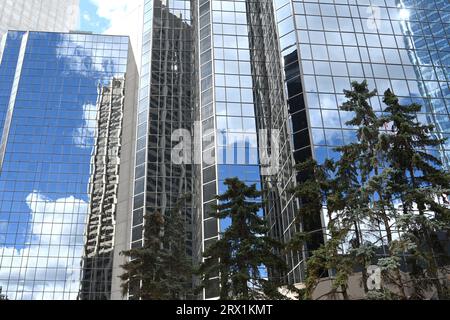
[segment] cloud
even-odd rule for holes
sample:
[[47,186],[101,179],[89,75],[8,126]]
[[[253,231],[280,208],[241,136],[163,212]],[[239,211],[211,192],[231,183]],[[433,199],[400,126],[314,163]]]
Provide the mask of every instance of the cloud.
[[83,19],[89,22],[91,21],[91,18],[89,14],[88,13],[84,13],[83,15]]
[[83,123],[82,127],[76,129],[73,136],[73,142],[77,147],[85,149],[91,148],[94,144],[98,126],[97,117],[98,110],[96,105],[91,104],[87,104],[83,106]]
[[38,191],[34,191],[26,197],[26,202],[31,212],[30,229],[31,236],[29,242],[24,249],[19,250],[15,248],[4,247],[0,249],[1,264],[0,269],[0,284],[3,288],[3,292],[8,295],[10,299],[35,300],[66,300],[75,299],[80,285],[80,263],[83,252],[85,223],[88,210],[88,204],[82,200],[71,197],[52,200],[39,193]]
[[85,43],[83,39],[80,40],[78,34],[66,34],[57,45],[56,52],[57,57],[65,62],[66,68],[64,72],[67,74],[73,73],[88,77],[94,76],[101,79],[102,82],[109,82],[111,78],[117,75],[120,76],[124,70],[120,70],[120,57],[104,56],[103,50],[98,48],[86,47]]
[[144,0],[90,0],[93,4],[97,6],[97,14],[99,17],[107,19],[110,23],[109,28],[103,33],[114,35],[125,35],[129,36],[138,65],[139,66],[141,46],[142,41],[141,36],[143,25],[143,16]]

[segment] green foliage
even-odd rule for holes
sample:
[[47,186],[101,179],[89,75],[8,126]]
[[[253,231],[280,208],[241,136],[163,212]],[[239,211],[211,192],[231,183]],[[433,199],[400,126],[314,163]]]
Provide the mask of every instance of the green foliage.
[[399,258],[395,256],[391,256],[391,257],[384,258],[380,258],[378,261],[378,265],[380,268],[382,272],[386,272],[398,270],[400,266],[400,260]]
[[351,257],[347,255],[340,254],[340,247],[344,238],[346,231],[334,232],[332,231],[333,235],[327,242],[318,249],[313,252],[307,263],[308,276],[306,282],[305,299],[312,299],[313,294],[320,280],[325,274],[326,270],[336,270],[333,280],[332,291],[328,294],[333,294],[339,291],[346,297],[347,296],[348,278],[353,272],[353,267],[354,263]]
[[[433,136],[434,126],[421,124],[416,119],[416,113],[421,112],[421,106],[416,104],[402,105],[397,96],[390,90],[386,90],[384,97],[384,103],[388,106],[385,110],[387,121],[392,125],[391,133],[384,138],[389,142],[389,147],[386,151],[386,158],[392,169],[390,177],[390,186],[394,196],[401,204],[402,215],[399,219],[399,226],[402,231],[401,241],[409,245],[411,256],[409,261],[415,270],[410,274],[417,279],[430,279],[441,298],[445,295],[445,288],[439,278],[440,265],[448,264],[448,258],[447,253],[436,239],[436,233],[441,232],[448,234],[450,226],[449,204],[445,202],[450,191],[450,185],[449,172],[443,168],[443,164],[439,158],[431,153],[429,150],[436,149],[446,141]],[[415,287],[417,291],[423,291],[422,288]]]
[[165,298],[165,293],[162,285],[164,274],[164,269],[161,254],[163,244],[162,240],[165,221],[163,216],[159,211],[145,216],[145,225],[144,244],[143,248],[135,249],[121,253],[129,259],[122,267],[126,272],[120,277],[123,282],[122,287],[124,297],[128,294],[129,290],[136,295],[135,299],[152,300],[160,300]]
[[[311,254],[307,267],[306,298],[310,298],[321,278],[329,271],[333,284],[332,293],[336,293],[339,289],[346,299],[347,280],[356,268],[363,270],[363,283],[369,299],[378,297],[406,299],[405,285],[400,272],[402,259],[407,259],[417,294],[423,296],[424,292],[432,287],[436,288],[440,297],[444,297],[447,288],[438,280],[440,265],[448,265],[448,258],[436,236],[438,232],[449,234],[450,219],[448,196],[450,189],[449,174],[438,157],[429,151],[439,147],[445,142],[433,134],[434,126],[420,124],[415,115],[422,109],[418,104],[402,105],[391,90],[385,91],[384,100],[386,107],[381,116],[373,111],[369,100],[377,95],[377,91],[370,91],[366,81],[352,84],[352,90],[345,90],[347,101],[339,108],[345,112],[352,112],[355,117],[346,124],[357,128],[357,138],[355,142],[335,149],[341,154],[338,161],[327,160],[322,166],[310,160],[298,167],[299,175],[305,177],[303,182],[293,191],[302,205],[297,218],[300,223],[304,217],[315,214],[324,207],[328,219],[327,242]],[[381,243],[385,244],[386,256],[378,260],[386,282],[397,286],[399,294],[395,294],[386,288],[375,294],[368,292],[366,267],[374,263],[375,254]],[[302,251],[310,233],[301,232],[294,236],[289,248]],[[371,243],[364,239],[373,239],[374,234],[367,234],[366,229],[377,229],[381,227],[387,232]],[[394,237],[395,225],[401,231],[399,240]],[[343,250],[343,243],[350,245],[349,249]]]
[[179,300],[186,299],[192,292],[192,279],[193,273],[192,262],[186,253],[186,223],[180,209],[181,201],[177,206],[169,215],[165,216],[158,212],[148,214],[145,218],[144,241],[144,247],[120,253],[127,257],[128,261],[122,266],[125,272],[121,277],[122,283],[123,295],[125,296],[130,292],[135,300]]
[[[225,180],[225,185],[229,188],[224,194],[217,197],[219,205],[215,206],[216,213],[214,216],[218,219],[229,219],[231,223],[230,227],[222,234],[220,239],[208,248],[204,254],[205,261],[200,267],[198,272],[202,279],[203,288],[208,286],[210,278],[220,275],[220,299],[225,300],[242,300],[281,299],[286,298],[279,293],[280,284],[273,276],[286,270],[285,262],[276,254],[276,250],[282,250],[281,244],[267,236],[269,230],[266,220],[258,215],[263,206],[260,200],[262,193],[256,189],[256,185],[248,186],[238,178]],[[261,271],[262,266],[267,268],[271,274],[270,280],[265,278]]]
[[368,292],[367,296],[367,300],[372,300],[377,301],[384,300],[382,301],[393,300],[398,300],[398,297],[395,295],[389,290],[384,289],[379,291],[377,290]]

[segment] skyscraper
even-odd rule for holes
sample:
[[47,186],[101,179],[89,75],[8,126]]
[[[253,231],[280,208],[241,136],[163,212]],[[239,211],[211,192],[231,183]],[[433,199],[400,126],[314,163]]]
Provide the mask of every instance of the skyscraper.
[[[298,65],[297,74],[304,85],[304,96],[307,106],[315,157],[320,161],[327,157],[335,157],[330,147],[353,141],[355,137],[355,130],[344,125],[350,116],[335,107],[344,101],[343,90],[350,87],[350,81],[367,79],[372,88],[378,88],[381,96],[386,88],[392,88],[404,101],[411,100],[421,103],[425,108],[419,117],[424,123],[436,116],[441,119],[434,124],[446,122],[439,114],[448,118],[444,97],[448,95],[448,71],[444,71],[448,63],[448,25],[444,23],[448,14],[448,3],[444,1],[415,2],[411,1],[384,1],[349,3],[332,4],[323,2],[314,3],[286,0],[288,1],[275,1],[282,53],[285,61],[286,73],[291,74],[291,64]],[[377,111],[381,111],[381,102],[380,97],[374,101]],[[431,110],[429,104],[441,106],[438,111]],[[427,20],[426,16],[434,16]]]
[[[434,0],[430,1],[341,1],[333,3],[326,1],[302,1],[281,0],[274,1],[288,97],[289,111],[292,123],[296,160],[305,158],[298,153],[310,153],[321,164],[326,158],[337,159],[339,155],[334,151],[335,147],[355,142],[357,129],[346,124],[354,115],[337,109],[345,100],[343,90],[351,88],[351,82],[367,80],[371,89],[378,89],[380,94],[370,102],[379,115],[384,107],[382,102],[384,91],[390,88],[397,94],[403,104],[415,102],[424,107],[417,117],[422,123],[435,125],[437,134],[441,137],[449,137],[449,102],[448,97],[450,84],[449,69],[449,24],[444,22],[448,20],[450,5],[447,1]],[[386,236],[384,227],[369,230],[362,223],[359,227],[363,233],[372,235],[370,239],[363,239],[380,245],[381,251],[386,250]],[[448,144],[438,150],[431,150],[448,165]],[[383,256],[387,252],[378,252]]]
[[[163,6],[163,1],[146,1],[144,9],[145,15],[143,39],[143,48],[140,85],[137,115],[134,181],[130,182],[132,187],[130,196],[133,200],[133,209],[130,216],[132,228],[131,235],[127,240],[128,244],[123,246],[123,250],[129,249],[131,239],[131,248],[140,248],[143,244],[145,214],[157,212],[166,215],[180,205],[185,215],[188,229],[192,230],[192,163],[172,163],[172,153],[178,142],[172,140],[172,133],[183,129],[190,130],[193,125],[192,91],[192,32],[189,1],[176,1],[172,7]],[[113,299],[121,299],[120,280],[116,277],[124,271],[120,267],[124,258],[117,258],[115,262],[113,282]],[[192,255],[192,231],[186,234],[186,249],[188,254]],[[131,300],[134,293],[130,292]]]
[[[121,251],[144,246],[144,215],[156,212],[168,215],[176,208],[186,214],[186,251],[197,265],[202,262],[204,252],[231,223],[227,220],[218,220],[210,214],[217,195],[225,192],[225,179],[236,177],[263,190],[264,209],[260,213],[268,220],[271,236],[287,244],[298,231],[308,231],[312,236],[302,252],[281,252],[289,267],[286,274],[277,274],[272,270],[260,270],[270,277],[279,277],[288,284],[302,284],[305,280],[305,268],[310,252],[325,241],[326,217],[319,214],[300,221],[294,218],[301,205],[290,190],[304,180],[294,167],[310,157],[322,164],[327,158],[338,159],[335,148],[355,141],[357,129],[346,124],[353,115],[339,109],[352,82],[365,80],[380,93],[371,102],[378,115],[382,112],[384,90],[391,88],[404,104],[414,102],[425,106],[417,116],[421,122],[435,125],[438,137],[450,137],[450,96],[449,1],[443,0],[145,0],[142,58],[139,90],[136,97],[133,84],[136,76],[126,38],[90,35],[10,32],[0,48],[0,130],[3,134],[0,148],[0,286],[10,298],[41,298],[122,299],[120,276],[124,260]],[[358,227],[379,249],[378,256],[386,255],[385,231],[381,225],[369,230],[362,224]],[[198,298],[213,299],[218,297],[219,281],[216,277]],[[449,164],[449,143],[433,152]],[[125,298],[136,298],[133,288]]]
[[[261,190],[261,183],[257,144],[256,117],[254,102],[250,44],[249,36],[250,32],[245,1],[226,2],[194,1],[194,23],[197,40],[194,59],[198,68],[195,81],[197,96],[195,101],[196,115],[200,130],[196,138],[200,140],[196,151],[200,156],[196,176],[198,189],[197,194],[197,255],[201,260],[203,251],[212,243],[218,239],[220,234],[230,225],[230,221],[224,220],[220,221],[211,215],[211,204],[217,204],[216,196],[225,192],[224,180],[235,176],[248,183],[256,183]],[[205,290],[204,299],[218,297],[219,279],[211,282],[211,286]]]
[[[196,224],[201,241],[199,249],[203,250],[220,236],[230,224],[228,220],[219,221],[211,216],[210,204],[216,204],[215,195],[226,192],[224,182],[227,178],[236,177],[249,184],[256,184],[259,189],[263,189],[267,204],[261,215],[265,214],[271,227],[272,236],[287,242],[291,233],[299,227],[292,222],[295,214],[296,202],[288,192],[295,184],[293,146],[289,138],[289,120],[287,110],[275,25],[271,1],[199,1],[199,16],[195,20],[199,37],[197,45],[199,51],[195,58],[199,60],[198,80],[199,96],[198,107],[202,129],[202,143],[199,144],[203,158],[201,162],[201,173],[196,177],[202,177],[201,186],[201,204],[197,209],[198,215],[202,217],[201,224]],[[285,255],[291,270],[296,269],[302,259],[297,252]],[[208,299],[217,296],[218,283],[205,290],[204,298]],[[211,159],[211,163],[204,160]]]
[[79,22],[79,0],[67,0],[63,1],[53,0],[4,0],[0,2],[0,36],[9,30],[49,31],[66,32],[77,29]]
[[[432,2],[407,0],[399,4],[402,31],[405,36],[405,47],[419,79],[418,84],[421,95],[425,108],[427,121],[436,126],[438,138],[447,138],[450,131],[450,121],[448,115],[450,88],[448,84],[450,80],[450,73],[448,67],[450,64],[450,51],[448,42],[449,34],[449,26],[447,22],[449,15],[449,3],[444,1],[436,1]],[[444,164],[448,167],[450,166],[450,160],[448,152],[450,142],[447,139],[445,147],[438,149]],[[427,21],[423,25],[421,21]]]
[[[86,229],[86,239],[83,266],[82,284],[79,298],[83,300],[107,300],[111,298],[111,291],[113,264],[116,234],[116,226],[117,212],[121,215],[122,211],[118,211],[119,199],[119,182],[130,175],[126,173],[121,175],[122,160],[124,163],[128,159],[132,159],[130,151],[122,144],[131,144],[132,136],[123,131],[124,119],[133,119],[136,111],[131,109],[129,102],[125,110],[125,100],[134,101],[125,95],[125,85],[130,85],[130,77],[126,83],[125,78],[113,78],[109,85],[99,87],[99,98],[97,102],[97,135],[91,163],[90,193],[89,214]],[[133,94],[129,89],[127,94]],[[129,183],[129,178],[124,180]]]
[[[167,74],[189,84],[190,90],[177,92],[184,103],[179,105],[189,117],[183,124],[171,127],[189,129],[192,133],[185,137],[194,143],[192,184],[185,184],[194,196],[193,209],[193,256],[200,262],[205,248],[217,239],[230,222],[211,218],[210,205],[215,203],[215,195],[223,193],[225,178],[237,177],[262,189],[267,203],[263,213],[271,224],[271,235],[287,243],[296,231],[309,231],[314,235],[304,251],[286,254],[290,272],[281,276],[289,283],[302,283],[308,254],[324,241],[323,229],[326,224],[321,214],[299,223],[294,217],[300,205],[289,190],[304,179],[294,169],[295,165],[309,158],[322,162],[327,158],[336,159],[335,147],[355,141],[356,129],[345,124],[353,116],[337,108],[345,99],[343,90],[350,88],[351,82],[367,79],[372,88],[378,88],[380,95],[372,101],[377,112],[382,112],[381,94],[391,87],[404,103],[417,102],[425,106],[418,120],[436,125],[439,136],[448,137],[448,55],[448,24],[449,4],[445,1],[403,1],[397,0],[357,1],[230,0],[154,1],[148,0],[145,5],[143,66],[142,70],[140,108],[149,108],[140,127],[142,134],[149,137],[146,152],[143,143],[140,156],[144,162],[145,153],[149,153],[146,182],[155,173],[177,177],[162,150],[168,146],[169,133],[166,118],[171,109],[173,88],[167,85]],[[174,200],[158,203],[152,200],[160,191],[166,200],[174,190],[160,189],[135,198],[140,206],[159,210],[173,206]],[[191,61],[190,70],[176,67],[161,69],[168,66],[163,57],[168,58],[175,50],[163,51],[174,45],[174,40],[186,44],[183,56],[177,55],[175,60]],[[214,298],[217,294],[218,282],[204,291],[203,298]],[[183,29],[183,38],[166,38],[166,47],[161,47],[160,41],[167,34],[180,34]],[[447,164],[448,149],[436,150]],[[147,185],[147,191],[162,182],[160,177]],[[142,210],[137,210],[135,216],[140,224]],[[142,235],[142,228],[135,228],[137,235]],[[158,122],[151,123],[159,111]],[[140,177],[145,174],[143,165]],[[150,139],[158,137],[153,144]]]
[[[185,193],[193,194],[193,203],[184,202],[187,224],[191,225],[192,235],[187,235],[188,249],[197,263],[201,262],[204,249],[218,239],[220,235],[230,224],[228,220],[219,221],[211,215],[211,205],[216,203],[215,196],[225,191],[224,180],[235,177],[264,189],[269,200],[266,211],[274,236],[285,241],[300,227],[292,223],[297,203],[287,191],[295,185],[294,155],[289,133],[290,128],[276,28],[271,1],[149,1],[145,3],[142,67],[139,104],[133,225],[130,247],[142,246],[144,212],[161,211],[167,215]],[[175,163],[173,149],[181,142],[189,142],[194,154],[185,156],[181,164]],[[298,252],[285,256],[300,282],[300,263],[305,260]],[[210,299],[217,296],[218,282],[213,280],[211,286],[205,290],[202,298]],[[120,292],[120,283],[114,279],[113,292]],[[284,142],[282,146],[273,143],[272,138],[279,138]],[[120,270],[118,265],[113,269]]]
[[[128,37],[107,36],[71,33],[17,32],[9,31],[3,44],[0,67],[0,128],[2,133],[0,152],[0,285],[9,299],[75,299],[79,293],[81,298],[104,299],[110,297],[110,291],[115,227],[120,228],[121,215],[128,216],[128,189],[134,132],[135,79],[137,70],[130,50]],[[124,180],[119,179],[120,172],[125,176]],[[84,281],[80,287],[80,275]]]

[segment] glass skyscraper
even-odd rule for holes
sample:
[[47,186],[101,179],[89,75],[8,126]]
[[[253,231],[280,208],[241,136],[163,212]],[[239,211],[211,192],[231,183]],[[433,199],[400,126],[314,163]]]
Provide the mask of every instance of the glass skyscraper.
[[9,299],[76,299],[104,299],[110,296],[115,237],[116,222],[123,214],[128,216],[128,196],[127,181],[119,181],[119,172],[128,176],[133,130],[124,135],[123,126],[134,122],[134,76],[136,72],[127,37],[106,36],[71,33],[19,32],[9,31],[1,49],[0,80],[0,129],[1,134],[0,157],[0,285]]
[[[256,118],[254,102],[249,30],[246,1],[197,1],[194,22],[198,43],[197,52],[194,58],[199,68],[196,83],[198,87],[198,98],[195,102],[198,110],[196,121],[199,121],[200,133],[197,138],[202,139],[196,150],[201,156],[199,171],[197,175],[199,187],[197,212],[199,220],[197,224],[198,254],[201,258],[201,253],[212,243],[217,240],[219,236],[231,223],[226,220],[219,221],[211,215],[210,205],[217,203],[215,196],[226,191],[224,183],[226,178],[237,177],[249,184],[256,184],[261,190],[261,183],[257,144]],[[217,297],[218,278],[215,285],[213,281],[211,287],[206,289],[204,299]]]
[[[296,177],[295,170],[294,146],[290,138],[290,120],[286,104],[287,98],[284,90],[283,73],[272,1],[149,1],[145,2],[141,79],[137,119],[136,164],[134,181],[132,227],[129,248],[142,247],[144,214],[158,211],[168,214],[186,194],[191,194],[193,201],[183,200],[182,204],[190,231],[186,237],[188,251],[199,264],[205,248],[218,239],[220,235],[230,224],[228,220],[219,221],[211,216],[211,205],[216,203],[215,196],[225,191],[224,181],[228,178],[236,177],[265,191],[265,196],[269,201],[265,210],[275,237],[287,242],[301,226],[293,223],[297,202],[288,191],[295,186]],[[291,253],[286,256],[292,271],[288,274],[292,282],[300,280],[303,253]],[[181,142],[192,143],[192,154],[185,155],[181,163],[174,162],[173,151]],[[217,296],[218,283],[213,281],[211,287],[205,290],[203,298],[213,298]],[[113,285],[113,297],[120,298],[120,282]],[[280,147],[274,138],[284,142]],[[184,134],[173,134],[181,129]]]
[[[450,50],[449,45],[450,25],[449,21],[450,15],[450,5],[448,1],[414,1],[408,0],[400,3],[400,17],[406,18],[401,21],[402,30],[405,36],[406,49],[417,74],[420,93],[417,97],[424,104],[427,121],[436,126],[438,138],[449,138],[450,130],[449,108],[450,102]],[[448,140],[445,146],[439,150],[444,164],[449,168],[450,160],[448,151],[450,148],[450,143]]]
[[[299,1],[281,0],[275,1],[282,54],[284,61],[287,81],[296,76],[301,83],[315,156],[319,161],[336,156],[331,148],[354,141],[356,130],[345,125],[351,115],[336,109],[344,101],[343,90],[350,88],[350,81],[368,79],[371,88],[379,89],[380,97],[372,102],[377,111],[381,111],[381,95],[390,87],[405,102],[417,102],[425,107],[417,117],[423,122],[430,122],[437,125],[439,134],[444,136],[448,134],[449,116],[446,106],[448,102],[449,74],[449,26],[448,22],[450,4],[446,1],[357,1],[341,1],[333,3],[326,1]],[[446,150],[442,150],[442,157],[447,157]]]
[[[178,91],[183,98],[186,118],[183,124],[171,128],[190,128],[194,143],[192,193],[195,198],[193,205],[193,256],[200,262],[204,249],[217,239],[230,222],[211,218],[210,205],[215,203],[215,196],[224,192],[224,179],[236,176],[248,183],[256,183],[263,191],[267,204],[263,213],[271,224],[271,235],[287,243],[298,230],[316,231],[303,252],[286,254],[289,272],[281,276],[289,283],[303,283],[308,252],[324,242],[323,229],[327,222],[319,215],[299,224],[294,218],[300,204],[288,190],[303,180],[294,169],[295,165],[311,157],[321,162],[327,158],[336,159],[334,148],[356,140],[356,129],[345,125],[352,115],[337,109],[345,100],[343,90],[351,88],[351,82],[367,79],[371,88],[377,88],[380,94],[372,103],[377,112],[381,112],[383,91],[391,87],[404,103],[417,102],[425,106],[418,120],[436,125],[438,135],[448,137],[449,39],[449,1],[342,0],[336,1],[319,0],[313,1],[276,0],[259,1],[241,0],[150,1],[146,2],[142,79],[140,108],[150,107],[149,113],[170,112],[172,103],[160,98],[162,93],[170,102],[173,92],[159,72],[174,76],[174,71],[190,85],[191,92]],[[176,57],[191,61],[189,72],[182,68],[161,69],[162,63],[160,42],[165,33],[175,34],[185,31],[178,44],[190,51]],[[143,119],[141,133],[151,138],[156,134],[166,134],[146,149],[152,156],[160,143],[169,138],[162,123],[154,123],[145,129],[146,123]],[[173,200],[155,205],[150,192],[145,202],[150,210],[173,206]],[[159,166],[167,167],[167,158],[160,154],[147,169],[147,175]],[[182,25],[173,24],[172,33],[167,31],[172,14],[184,20]],[[204,299],[216,297],[218,284],[204,291]],[[448,150],[436,150],[447,164]],[[168,179],[174,171],[158,170],[158,174],[166,172],[161,178]],[[143,195],[134,200],[144,208]],[[137,211],[138,224],[141,220],[141,211]],[[172,13],[164,17],[159,11]],[[166,195],[178,192],[172,188]],[[158,119],[168,124],[164,119],[160,114]],[[154,185],[149,182],[147,191]],[[136,229],[139,236],[143,229]]]
[[79,22],[79,0],[66,0],[62,1],[58,0],[2,0],[0,3],[0,37],[8,30],[50,31],[67,32],[77,29]]
[[[289,112],[292,119],[292,139],[294,143],[296,160],[302,159],[311,152],[314,158],[321,164],[326,158],[335,159],[339,156],[333,149],[337,147],[354,142],[356,138],[356,128],[346,125],[353,115],[337,109],[345,100],[343,90],[351,88],[351,82],[367,80],[371,89],[377,89],[380,94],[370,102],[377,113],[381,113],[383,106],[382,101],[385,90],[391,88],[403,104],[415,102],[423,106],[421,113],[417,114],[417,119],[423,123],[435,125],[440,138],[448,137],[450,121],[449,115],[450,57],[449,39],[450,31],[450,2],[441,0],[423,1],[368,0],[362,1],[306,1],[274,0],[288,99]],[[385,249],[385,232],[381,226],[374,231],[361,224],[362,233],[371,235],[370,241]],[[448,167],[448,142],[443,149],[433,150]]]
[[[326,218],[319,215],[300,222],[294,218],[301,204],[290,191],[304,179],[295,169],[296,164],[312,157],[319,162],[339,157],[334,148],[356,141],[356,128],[346,125],[353,115],[338,108],[345,101],[344,90],[351,88],[351,82],[367,80],[371,88],[380,92],[371,102],[376,112],[382,113],[384,91],[390,87],[404,104],[414,102],[424,105],[417,117],[421,122],[435,125],[438,137],[450,138],[450,2],[444,0],[145,0],[139,90],[134,89],[136,78],[127,38],[96,35],[10,32],[0,47],[0,257],[0,285],[10,298],[37,298],[122,299],[120,276],[125,259],[119,252],[144,245],[144,215],[155,212],[170,215],[175,208],[184,212],[186,223],[186,250],[196,265],[202,262],[204,252],[231,223],[226,220],[219,221],[211,215],[211,206],[225,190],[224,180],[236,177],[263,190],[264,208],[261,212],[269,223],[271,236],[287,244],[298,230],[312,232],[313,236],[302,252],[281,252],[289,267],[287,274],[276,274],[271,270],[261,270],[270,277],[281,277],[286,284],[303,284],[308,253],[323,243]],[[361,224],[360,229],[379,245],[381,256],[386,247],[383,227],[367,230]],[[214,279],[198,298],[203,299],[218,298],[219,280]],[[449,142],[443,148],[432,150],[449,167]],[[137,283],[125,298],[133,299]]]
[[[127,246],[133,248],[142,247],[144,238],[144,216],[156,212],[167,215],[177,208],[181,209],[186,218],[186,252],[192,256],[192,202],[193,180],[192,173],[193,167],[191,163],[177,163],[172,161],[172,154],[175,147],[179,142],[172,139],[172,134],[178,130],[188,130],[189,134],[193,124],[192,91],[193,93],[192,74],[193,35],[191,21],[190,1],[157,1],[145,1],[144,11],[143,50],[140,77],[140,85],[136,118],[136,128],[134,179],[130,180],[130,195],[133,205],[130,215],[131,232]],[[120,281],[114,279],[112,299],[121,299]],[[120,275],[123,259],[116,259],[114,270]],[[130,289],[129,298],[133,299],[134,292]]]
[[[202,220],[201,224],[196,224],[201,241],[199,249],[203,250],[220,236],[230,224],[228,220],[218,221],[211,217],[210,205],[216,203],[215,195],[226,192],[224,181],[228,178],[237,177],[248,184],[256,184],[259,189],[263,189],[266,202],[265,211],[260,214],[266,216],[270,225],[272,236],[287,242],[292,234],[301,227],[293,222],[297,204],[289,190],[295,186],[295,178],[293,145],[289,136],[290,124],[286,106],[286,96],[284,90],[282,67],[279,56],[279,47],[272,1],[199,1],[197,32],[199,36],[198,42],[199,76],[199,91],[198,108],[202,127],[201,146],[202,153],[201,172],[197,177],[202,177],[201,198],[202,202],[197,211]],[[290,253],[285,255],[291,270],[289,274],[292,278],[304,259],[297,253]],[[205,290],[204,298],[208,299],[217,296],[217,285]],[[284,276],[271,274],[271,270],[267,270],[270,276]]]

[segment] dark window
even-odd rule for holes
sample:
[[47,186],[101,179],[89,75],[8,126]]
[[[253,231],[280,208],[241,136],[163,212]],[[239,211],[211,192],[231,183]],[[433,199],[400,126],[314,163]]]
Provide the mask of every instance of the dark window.
[[134,226],[139,225],[143,223],[143,209],[138,209],[140,210],[135,210],[133,213],[133,224]]
[[204,222],[204,238],[207,239],[211,238],[219,236],[218,235],[218,223],[217,219],[211,219]]
[[205,202],[208,202],[215,199],[216,195],[217,197],[216,183],[211,183],[209,184],[204,186],[204,197],[203,201]]
[[305,110],[304,110],[292,115],[292,121],[293,131],[294,133],[302,130],[309,127],[308,126],[307,114]]
[[217,203],[215,200],[204,205],[204,218],[206,219],[212,217],[215,211],[212,207],[212,205],[216,205]]
[[134,198],[134,209],[136,209],[140,208],[144,206],[144,198],[145,200],[144,194],[142,194]]
[[203,172],[204,183],[208,183],[211,182],[216,179],[216,167],[214,166],[211,167],[206,169]]
[[133,228],[132,233],[132,240],[133,242],[143,238],[143,226],[139,226],[135,228]]

